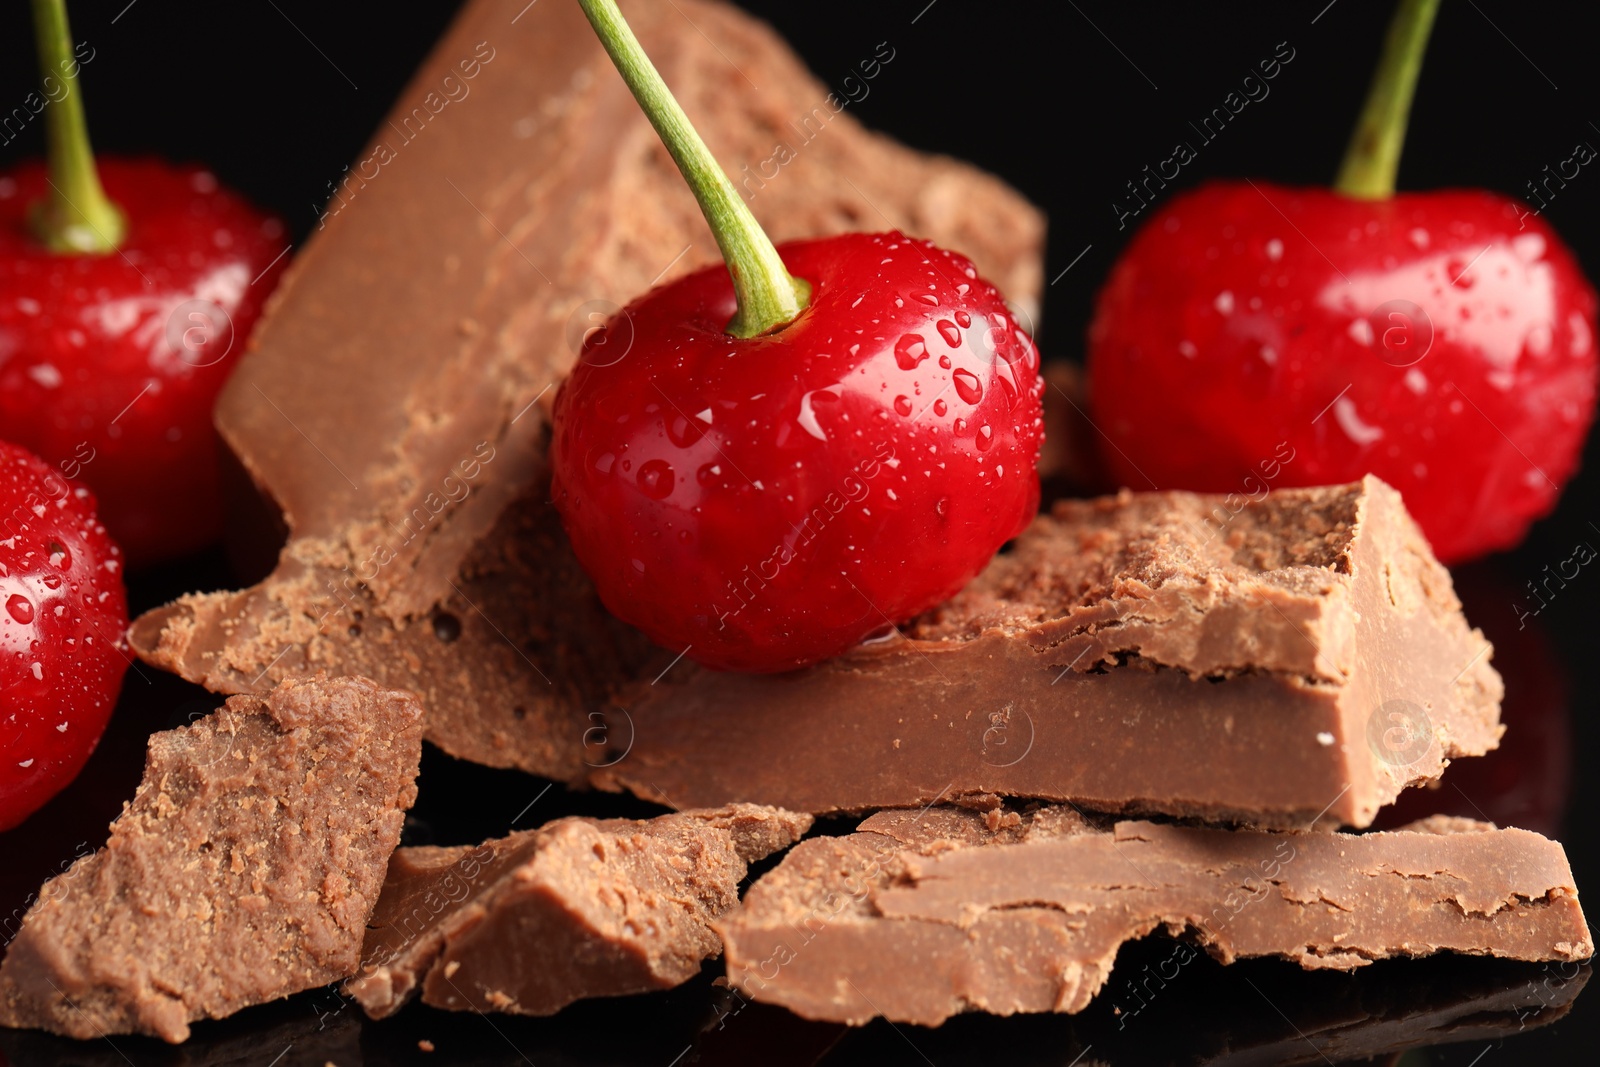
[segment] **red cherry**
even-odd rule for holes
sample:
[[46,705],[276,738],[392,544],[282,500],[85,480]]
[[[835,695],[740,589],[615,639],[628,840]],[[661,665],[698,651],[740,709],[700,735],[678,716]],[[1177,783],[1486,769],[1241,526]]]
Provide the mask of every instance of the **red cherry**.
[[553,497],[580,560],[611,612],[705,665],[729,670],[778,671],[834,656],[873,632],[939,603],[967,583],[1037,511],[1042,385],[1037,351],[994,290],[963,257],[896,233],[797,241],[777,250],[791,273],[812,285],[810,305],[776,332],[742,340],[723,332],[737,305],[727,269],[719,264],[647,293],[586,339],[579,365],[557,395],[552,453]]
[[119,550],[96,517],[94,498],[88,489],[71,485],[46,463],[17,445],[0,441],[0,599],[0,831],[17,825],[71,781],[93,750],[113,709],[128,662],[123,635],[128,621]]
[[1516,544],[1534,519],[1548,512],[1573,471],[1594,412],[1596,383],[1596,296],[1568,249],[1545,223],[1518,202],[1484,191],[1442,191],[1360,201],[1329,191],[1232,182],[1212,184],[1177,199],[1150,219],[1112,270],[1090,329],[1089,380],[1096,421],[1112,443],[1106,458],[1123,484],[1254,494],[1264,485],[1311,485],[1347,482],[1371,471],[1399,488],[1441,559],[1454,562]]
[[44,248],[29,229],[28,210],[49,191],[43,164],[25,164],[0,178],[0,406],[4,432],[96,489],[104,521],[137,565],[179,556],[205,546],[219,537],[221,525],[217,443],[210,410],[285,264],[283,226],[220,185],[206,170],[156,161],[99,159],[103,187],[129,220],[119,251],[96,255],[60,255]]

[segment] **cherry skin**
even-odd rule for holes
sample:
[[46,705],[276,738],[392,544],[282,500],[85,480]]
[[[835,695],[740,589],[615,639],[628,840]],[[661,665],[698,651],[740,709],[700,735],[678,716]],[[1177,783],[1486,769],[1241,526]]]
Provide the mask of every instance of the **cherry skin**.
[[658,642],[714,669],[775,672],[817,662],[944,600],[968,582],[1037,512],[1042,387],[1037,350],[991,286],[964,257],[894,233],[796,241],[777,250],[792,274],[813,286],[810,303],[795,320],[774,332],[743,341],[723,333],[737,306],[727,269],[719,264],[649,292],[588,337],[578,365],[555,400],[551,493],[579,558],[608,609]]
[[184,555],[216,541],[221,531],[218,449],[210,411],[285,264],[283,226],[219,185],[207,171],[152,160],[99,159],[102,183],[129,220],[121,250],[102,255],[57,255],[46,250],[29,231],[29,208],[49,191],[43,164],[27,164],[0,177],[0,396],[0,422],[8,439],[23,444],[96,490],[104,520],[135,566]]
[[1398,488],[1442,560],[1453,563],[1518,543],[1533,520],[1548,512],[1573,471],[1594,412],[1596,383],[1596,296],[1569,250],[1543,221],[1517,202],[1485,191],[1441,191],[1359,201],[1325,190],[1216,182],[1179,198],[1151,218],[1120,258],[1100,296],[1089,336],[1088,368],[1095,421],[1110,440],[1105,459],[1123,485],[1258,494],[1271,486],[1343,483],[1373,472]]
[[70,484],[40,458],[15,445],[0,441],[0,522],[5,540],[0,540],[0,831],[17,825],[73,779],[93,750],[113,709],[128,662],[123,636],[128,620],[120,551],[96,516],[94,498],[88,489]]

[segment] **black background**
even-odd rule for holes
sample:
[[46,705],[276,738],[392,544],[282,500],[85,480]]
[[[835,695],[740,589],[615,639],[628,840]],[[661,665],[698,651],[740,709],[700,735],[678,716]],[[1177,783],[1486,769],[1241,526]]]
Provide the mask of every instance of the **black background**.
[[[787,37],[821,79],[835,86],[883,40],[897,51],[852,113],[918,148],[967,158],[1000,175],[1045,209],[1051,224],[1046,279],[1057,278],[1088,245],[1090,250],[1048,289],[1038,339],[1049,358],[1079,359],[1094,291],[1134,228],[1120,231],[1111,205],[1126,181],[1169,154],[1191,117],[1209,110],[1282,41],[1296,50],[1266,99],[1250,105],[1181,175],[1167,194],[1209,178],[1250,176],[1306,185],[1331,181],[1373,64],[1391,5],[1358,0],[1208,4],[945,0],[744,2]],[[205,161],[230,185],[285,217],[298,243],[313,226],[328,186],[362,146],[454,10],[452,3],[390,5],[264,0],[219,4],[112,0],[72,5],[75,34],[97,50],[82,76],[97,150]],[[1416,98],[1400,187],[1482,186],[1514,195],[1583,140],[1600,147],[1599,77],[1585,5],[1446,0]],[[1591,823],[1596,787],[1583,758],[1599,742],[1600,689],[1584,673],[1594,662],[1599,578],[1587,571],[1535,621],[1556,656],[1504,644],[1496,661],[1523,705],[1506,710],[1513,731],[1522,715],[1569,751],[1573,786],[1560,825],[1580,886],[1600,886],[1600,852]],[[1559,505],[1519,550],[1458,573],[1472,618],[1494,635],[1513,619],[1516,591],[1583,540],[1600,546],[1600,455],[1591,437],[1584,468]],[[1576,1062],[1600,1035],[1600,994],[1590,993],[1566,1020],[1488,1050],[1465,1045],[1413,1062]],[[1545,213],[1594,277],[1600,276],[1600,173],[1589,168],[1560,193]],[[35,86],[31,31],[23,4],[0,13],[0,107],[8,111]],[[958,1038],[914,1031],[915,1044],[881,1025],[835,1050],[899,1063],[968,1055]],[[1033,1020],[976,1029],[998,1062],[1024,1056],[1065,1064],[1046,1047],[1062,1034]],[[214,558],[145,579],[134,595],[147,601],[184,588],[229,580]],[[567,1013],[569,1030],[647,1029],[671,1013],[657,998],[631,1023],[619,1008]],[[778,1060],[805,1047],[781,1018],[768,1013],[748,1027],[772,1040],[750,1042],[750,1056]],[[28,865],[23,848],[72,851],[35,828],[6,838],[0,863]],[[145,704],[191,701],[196,694],[159,678],[145,685]],[[0,152],[0,166],[43,151],[37,125]],[[485,1026],[471,1032],[451,1020],[434,1028],[510,1053]],[[474,787],[519,797],[527,782],[478,774]],[[137,734],[166,724],[170,707],[121,730]],[[1270,965],[1254,972],[1280,988],[1299,979]],[[156,1049],[136,1042],[125,1048],[135,1063],[155,1062]],[[1570,698],[1570,742],[1561,738],[1563,691]],[[1260,1001],[1236,1008],[1241,1019],[1270,1009]],[[1547,782],[1560,782],[1559,768],[1533,768]],[[58,803],[40,818],[71,821]],[[677,996],[708,997],[699,985]]]

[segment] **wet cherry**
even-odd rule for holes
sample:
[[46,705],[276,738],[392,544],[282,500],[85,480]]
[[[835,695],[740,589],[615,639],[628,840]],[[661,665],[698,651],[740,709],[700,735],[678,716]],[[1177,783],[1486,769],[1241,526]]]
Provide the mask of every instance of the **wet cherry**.
[[0,176],[0,420],[6,435],[97,490],[104,520],[135,565],[180,556],[205,546],[220,535],[219,443],[211,422],[211,409],[285,263],[283,228],[199,168],[145,160],[95,160],[90,152],[74,54],[62,0],[35,3],[40,55],[46,73],[66,90],[45,112],[50,165],[26,164]]
[[1273,486],[1344,483],[1372,471],[1398,488],[1442,559],[1452,562],[1518,543],[1532,520],[1549,511],[1575,466],[1594,411],[1596,381],[1595,296],[1572,255],[1547,225],[1510,199],[1484,192],[1403,194],[1379,201],[1355,200],[1328,190],[1285,189],[1261,183],[1218,183],[1179,198],[1152,219],[1116,265],[1100,297],[1090,336],[1089,374],[1094,417],[1112,443],[1105,457],[1121,484],[1253,494],[1265,487],[1262,469],[1277,470]]
[[897,233],[847,235],[772,246],[674,100],[611,0],[579,0],[595,30],[688,182],[727,262],[646,293],[586,340],[578,366],[556,397],[552,451],[552,494],[578,557],[608,608],[662,644],[713,668],[777,672],[816,662],[943,600],[971,579],[1037,510],[1042,387],[1038,354],[997,293],[964,257]]
[[47,464],[23,448],[0,441],[0,601],[6,609],[0,613],[0,831],[17,825],[72,780],[94,749],[113,708],[129,661],[122,637],[128,621],[120,552],[96,517],[91,491],[68,482]]
[[[840,653],[868,634],[936,604],[964,586],[1037,510],[1042,385],[1037,351],[993,288],[959,255],[892,233],[793,242],[777,249],[791,272],[811,283],[810,305],[779,331],[746,340],[722,332],[736,305],[727,270],[713,267],[646,294],[594,338],[556,401],[553,496],[580,559],[610,611],[699,662],[724,669],[780,671]],[[627,336],[633,345],[619,360],[607,336]]]
[[0,354],[0,417],[7,437],[34,450],[96,490],[104,520],[137,566],[194,552],[220,537],[222,513],[218,443],[210,410],[285,264],[283,226],[223,187],[203,168],[146,160],[102,159],[98,165],[108,193],[128,214],[128,232],[118,252],[95,255],[59,254],[42,247],[27,229],[28,208],[49,193],[44,167],[30,163],[0,176]]
[[1523,204],[1481,190],[1394,194],[1394,181],[1409,103],[1437,0],[1401,0],[1369,98],[1335,190],[1287,189],[1260,182],[1219,182],[1177,199],[1150,219],[1117,263],[1099,299],[1089,338],[1089,387],[1096,421],[1111,443],[1105,458],[1124,485],[1259,494],[1275,485],[1338,484],[1373,472],[1398,487],[1442,560],[1453,562],[1516,544],[1533,520],[1549,511],[1574,468],[1594,413],[1596,389],[1596,294],[1557,235]]

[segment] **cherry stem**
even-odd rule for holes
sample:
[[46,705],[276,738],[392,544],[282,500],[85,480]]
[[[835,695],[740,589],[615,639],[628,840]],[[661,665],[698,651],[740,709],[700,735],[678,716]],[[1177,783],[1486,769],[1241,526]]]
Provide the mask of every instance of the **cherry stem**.
[[1335,190],[1358,199],[1387,199],[1394,194],[1398,168],[1414,92],[1438,6],[1438,0],[1400,0],[1387,33],[1382,56],[1335,183]]
[[36,235],[47,248],[58,254],[101,254],[115,251],[127,231],[124,213],[105,195],[96,170],[79,89],[78,70],[64,0],[32,0],[38,55],[43,76],[62,80],[66,92],[48,104],[46,126],[51,194],[33,208],[32,223]]
[[810,300],[810,284],[790,276],[775,248],[705,144],[651,62],[613,0],[578,0],[600,41],[688,183],[722,253],[733,282],[738,309],[725,332],[744,339],[767,333],[792,321]]

